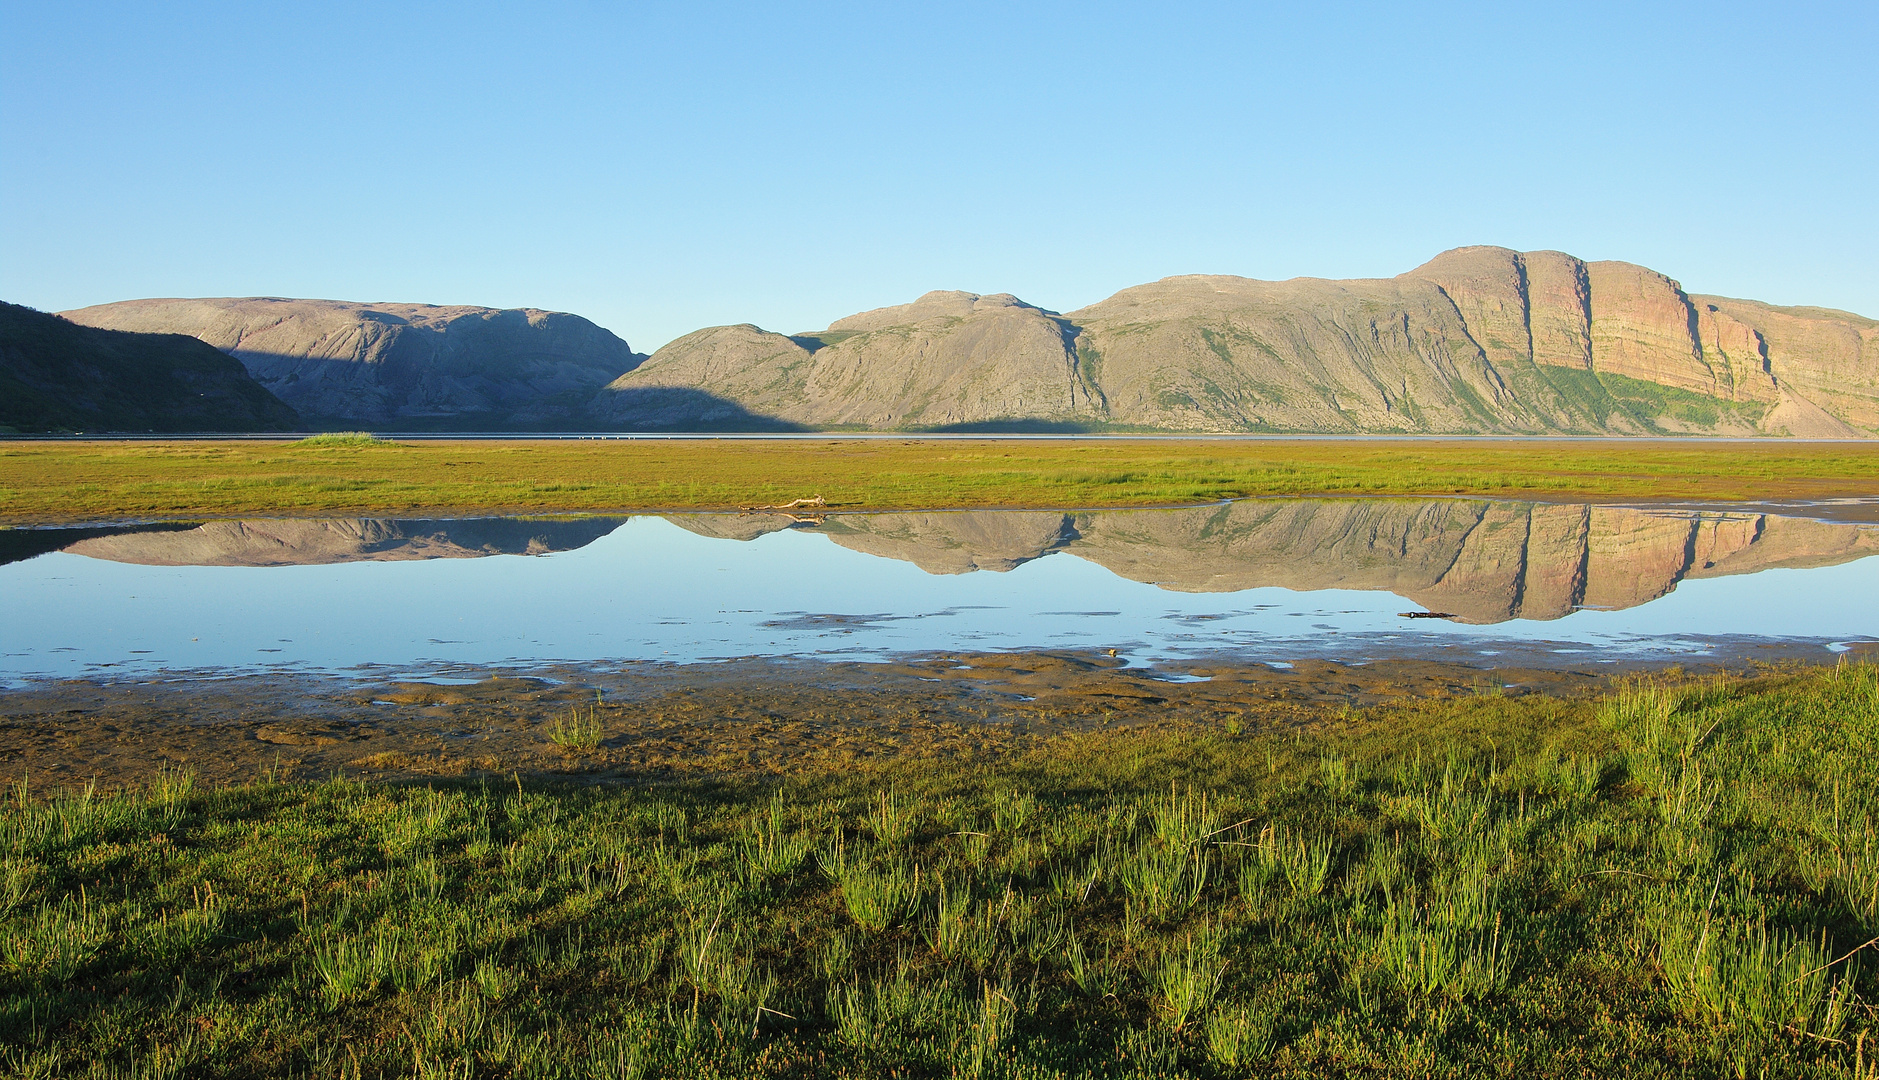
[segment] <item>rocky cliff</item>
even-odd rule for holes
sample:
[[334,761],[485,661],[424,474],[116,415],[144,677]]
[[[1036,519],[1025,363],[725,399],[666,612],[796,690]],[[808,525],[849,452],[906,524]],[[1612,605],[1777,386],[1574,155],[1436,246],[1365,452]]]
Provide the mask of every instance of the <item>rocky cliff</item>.
[[26,432],[194,432],[291,430],[301,422],[293,410],[251,378],[238,362],[191,337],[169,334],[121,332],[77,325],[58,316],[0,302],[0,427]]
[[705,414],[761,416],[803,427],[1321,432],[1864,435],[1879,431],[1879,322],[1848,313],[1691,295],[1657,272],[1622,262],[1586,262],[1562,253],[1473,247],[1452,250],[1395,279],[1265,281],[1219,276],[1180,276],[1125,290],[1095,305],[1060,315],[1003,295],[944,292],[838,321],[825,331],[785,336],[748,325],[703,329],[669,344],[602,392],[594,410],[620,427],[687,427]]
[[1095,563],[1123,577],[1183,592],[1232,592],[1256,588],[1384,590],[1467,623],[1557,619],[1581,608],[1630,608],[1665,595],[1685,579],[1726,576],[1774,568],[1830,565],[1879,554],[1879,528],[1765,514],[1465,500],[1248,500],[1217,506],[1162,511],[926,513],[833,516],[819,524],[797,524],[780,517],[674,516],[675,523],[700,534],[747,540],[781,528],[809,528],[850,549],[911,562],[933,574],[1004,570],[1061,551]]
[[113,329],[195,336],[241,361],[256,380],[298,410],[309,424],[324,426],[387,426],[454,429],[556,429],[591,425],[586,410],[596,391],[643,360],[615,335],[578,316],[540,310],[256,298],[136,300],[62,313],[73,322]]

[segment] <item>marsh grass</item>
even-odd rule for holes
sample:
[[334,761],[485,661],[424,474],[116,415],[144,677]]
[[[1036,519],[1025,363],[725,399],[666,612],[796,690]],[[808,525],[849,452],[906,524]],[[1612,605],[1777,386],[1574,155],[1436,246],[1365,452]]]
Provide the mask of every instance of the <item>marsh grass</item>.
[[1003,764],[905,761],[879,771],[630,788],[532,788],[516,781],[385,787],[349,781],[215,788],[170,771],[135,791],[13,789],[0,810],[0,1068],[19,1076],[1197,1077],[1363,1075],[1863,1076],[1875,1026],[1875,817],[1879,811],[1879,669],[1852,666],[1752,680],[1636,682],[1586,704],[1474,695],[1355,714],[1323,733],[1221,736],[1116,732],[1067,739]]
[[566,716],[558,716],[550,722],[547,731],[548,737],[553,744],[565,750],[584,753],[598,749],[604,738],[603,725],[599,715],[600,705],[598,699],[595,704],[584,711],[577,706]]
[[396,445],[390,441],[367,431],[342,431],[320,433],[296,441],[287,445],[304,448],[354,448]]
[[1879,477],[1879,445],[1768,443],[1733,444],[1726,456],[1700,441],[1518,442],[1411,440],[1155,442],[1110,438],[1048,443],[896,440],[842,442],[737,440],[733,442],[509,441],[388,443],[355,433],[333,433],[298,442],[0,442],[0,521],[49,522],[151,516],[360,514],[721,509],[782,502],[819,491],[840,509],[918,509],[994,507],[1115,507],[1198,503],[1237,497],[1292,495],[1474,495],[1591,500],[1823,498],[1870,493]]

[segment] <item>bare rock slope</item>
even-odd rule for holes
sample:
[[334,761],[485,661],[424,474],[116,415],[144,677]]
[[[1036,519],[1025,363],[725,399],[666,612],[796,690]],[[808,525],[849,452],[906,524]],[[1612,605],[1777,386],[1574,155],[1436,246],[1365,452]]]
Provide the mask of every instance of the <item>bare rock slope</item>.
[[112,329],[190,335],[239,359],[253,377],[314,424],[521,428],[551,428],[585,424],[594,392],[641,361],[619,337],[579,316],[538,310],[260,298],[134,300],[62,313],[73,322]]
[[1843,312],[1686,294],[1676,282],[1647,268],[1620,262],[1586,262],[1564,253],[1458,248],[1394,279],[1260,281],[1228,276],[1181,276],[1124,290],[1094,305],[1059,316],[1008,296],[945,292],[838,321],[825,331],[786,336],[748,325],[708,328],[675,340],[605,389],[594,411],[621,427],[685,427],[711,409],[798,425],[906,429],[997,427],[1329,432],[1869,435],[1879,428],[1879,321]]
[[650,370],[623,375],[604,392],[597,410],[618,424],[687,426],[688,414],[666,411],[658,392],[688,389],[705,392],[747,411],[802,426],[848,425],[873,428],[934,427],[999,419],[1076,420],[1097,414],[1101,401],[1079,371],[1074,345],[1075,329],[1058,316],[1006,295],[981,296],[962,292],[930,292],[911,304],[868,312],[837,321],[827,331],[790,337],[746,325],[707,328],[678,339],[657,352]]

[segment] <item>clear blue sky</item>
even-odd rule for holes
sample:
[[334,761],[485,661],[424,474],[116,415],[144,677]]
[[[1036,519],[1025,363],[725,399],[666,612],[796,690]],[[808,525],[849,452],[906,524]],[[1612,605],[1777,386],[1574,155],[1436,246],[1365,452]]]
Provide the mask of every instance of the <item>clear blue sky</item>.
[[748,321],[789,333],[940,287],[1009,293],[1064,311],[1170,273],[1386,277],[1457,244],[1489,243],[1643,262],[1700,291],[1879,313],[1879,5],[1455,4],[411,4],[97,3],[2,0],[0,21],[0,298],[53,310],[143,296],[274,295],[542,307],[584,313],[644,350],[703,325]]

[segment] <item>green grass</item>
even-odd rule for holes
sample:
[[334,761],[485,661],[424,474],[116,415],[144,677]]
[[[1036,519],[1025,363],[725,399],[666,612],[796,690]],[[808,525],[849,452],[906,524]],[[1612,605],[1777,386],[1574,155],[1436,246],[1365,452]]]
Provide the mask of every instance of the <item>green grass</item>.
[[317,434],[296,441],[288,445],[298,448],[348,447],[355,448],[376,447],[393,445],[390,441],[366,431],[337,431]]
[[1238,735],[1114,733],[1067,738],[1017,760],[908,762],[879,771],[633,788],[527,788],[511,779],[432,787],[269,783],[204,791],[176,772],[129,793],[15,791],[0,813],[0,1059],[19,1076],[1016,1077],[1856,1075],[1872,1049],[1879,921],[1879,668],[1851,667],[1748,681],[1640,683],[1593,702],[1474,695],[1354,713],[1327,729]]
[[777,503],[820,492],[837,508],[878,510],[983,507],[1104,507],[1193,503],[1245,496],[1469,494],[1561,499],[1683,499],[1812,498],[1870,494],[1879,489],[1879,443],[1531,442],[1504,443],[1405,439],[1341,441],[1145,442],[1123,437],[1056,442],[936,441],[910,439],[854,442],[737,440],[684,442],[543,441],[383,443],[310,440],[302,443],[0,443],[0,522],[31,523],[145,517],[185,518],[222,515],[417,514],[715,509]]
[[575,707],[567,717],[556,717],[548,726],[547,734],[551,742],[566,750],[577,752],[591,752],[599,747],[605,735],[599,713],[599,700],[585,712]]

